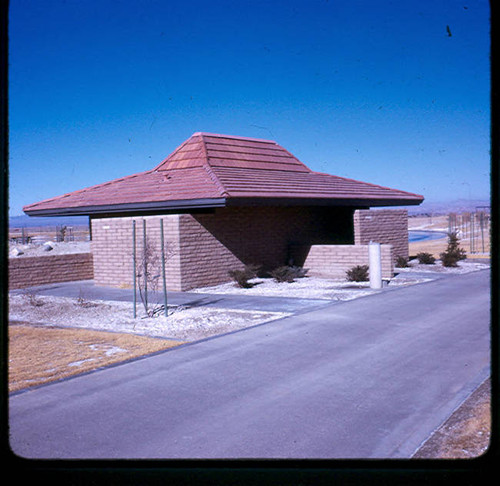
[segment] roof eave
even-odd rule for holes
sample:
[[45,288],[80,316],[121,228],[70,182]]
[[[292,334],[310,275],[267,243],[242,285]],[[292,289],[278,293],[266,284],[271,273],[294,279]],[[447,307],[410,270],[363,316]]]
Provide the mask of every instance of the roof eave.
[[232,197],[227,200],[227,205],[232,207],[237,206],[333,206],[366,207],[401,206],[418,205],[422,203],[424,199],[410,198],[323,198],[277,197]]
[[146,213],[162,211],[180,211],[215,208],[221,207],[256,206],[333,206],[366,207],[401,206],[420,205],[424,199],[417,199],[389,198],[385,199],[369,198],[311,198],[277,197],[232,197],[230,198],[206,198],[189,200],[163,201],[106,205],[83,206],[75,207],[36,209],[25,208],[24,212],[30,216],[86,216],[134,213],[142,212]]
[[142,212],[146,213],[159,211],[163,210],[167,211],[180,210],[191,210],[213,208],[226,206],[226,198],[203,198],[201,199],[166,201],[161,201],[138,203],[132,203],[71,207],[59,208],[35,209],[24,208],[23,211],[30,216],[82,216],[87,215],[91,216],[117,213],[121,214]]

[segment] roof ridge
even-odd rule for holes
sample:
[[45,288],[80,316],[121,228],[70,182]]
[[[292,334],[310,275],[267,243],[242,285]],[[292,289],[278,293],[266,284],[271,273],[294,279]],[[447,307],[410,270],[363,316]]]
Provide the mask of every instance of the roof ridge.
[[220,134],[205,132],[195,132],[192,136],[198,135],[203,137],[204,136],[208,136],[216,138],[224,138],[238,140],[254,141],[270,143],[277,145],[278,145],[276,141],[268,139],[265,139],[249,137],[230,135],[224,134]]
[[216,175],[210,166],[208,154],[204,137],[204,134],[200,132],[197,132],[201,139],[201,144],[205,162],[203,165],[204,168],[213,182],[220,191],[222,196],[228,196],[229,194],[222,183]]
[[285,148],[278,144],[277,144],[279,147],[291,157],[294,159],[302,166],[306,169],[307,169],[307,172],[311,173],[313,172],[312,169],[305,164],[294,155]]
[[187,139],[181,144],[176,148],[164,159],[155,167],[151,170],[155,171],[157,170],[169,160],[172,156],[183,148],[192,137],[190,137]]

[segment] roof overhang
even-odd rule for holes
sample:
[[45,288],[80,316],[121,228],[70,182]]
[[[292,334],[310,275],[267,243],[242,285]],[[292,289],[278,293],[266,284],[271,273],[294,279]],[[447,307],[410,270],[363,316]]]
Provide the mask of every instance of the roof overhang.
[[139,203],[130,203],[107,205],[71,207],[61,208],[24,210],[24,212],[30,216],[87,216],[134,213],[152,213],[160,211],[185,211],[201,209],[206,209],[226,206],[226,198],[213,198],[211,199],[199,199],[187,200],[165,201],[159,201]]
[[71,207],[44,209],[32,209],[23,211],[30,216],[81,216],[118,215],[145,213],[172,212],[180,211],[184,212],[223,207],[274,207],[279,206],[336,207],[375,207],[398,206],[418,205],[423,201],[419,199],[380,199],[358,198],[292,198],[288,197],[272,198],[254,198],[235,197],[233,198],[214,198],[168,201],[155,201],[151,202]]
[[422,199],[393,199],[389,198],[385,199],[355,198],[289,198],[285,197],[277,198],[251,198],[236,197],[232,198],[228,198],[226,206],[230,207],[255,206],[313,206],[317,207],[322,206],[333,207],[337,206],[348,207],[375,207],[398,206],[418,205],[422,203]]

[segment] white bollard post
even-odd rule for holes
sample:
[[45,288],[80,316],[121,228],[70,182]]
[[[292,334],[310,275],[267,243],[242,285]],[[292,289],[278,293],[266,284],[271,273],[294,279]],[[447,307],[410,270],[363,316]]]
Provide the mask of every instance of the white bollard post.
[[370,242],[369,245],[369,273],[370,287],[374,289],[382,289],[382,280],[381,257],[381,252],[380,243]]

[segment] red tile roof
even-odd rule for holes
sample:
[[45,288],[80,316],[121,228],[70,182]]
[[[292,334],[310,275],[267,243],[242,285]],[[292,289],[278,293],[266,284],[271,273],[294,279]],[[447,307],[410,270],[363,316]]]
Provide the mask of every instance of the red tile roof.
[[421,204],[423,196],[403,191],[313,171],[274,141],[198,132],[194,134],[154,169],[115,180],[25,206],[24,211],[31,215],[93,214],[156,211],[252,204],[279,205],[278,204],[376,206]]

